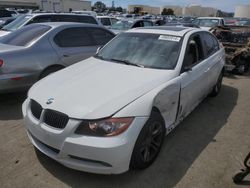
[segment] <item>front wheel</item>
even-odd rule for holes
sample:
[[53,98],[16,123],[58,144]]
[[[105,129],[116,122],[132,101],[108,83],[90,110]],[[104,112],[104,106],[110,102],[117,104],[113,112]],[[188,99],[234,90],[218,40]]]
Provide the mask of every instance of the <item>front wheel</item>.
[[158,155],[160,151],[164,139],[165,133],[165,125],[164,121],[162,117],[159,112],[152,111],[152,112],[150,117],[142,129],[137,139],[132,155],[130,164],[130,168],[135,169],[142,169],[146,168],[152,164]]

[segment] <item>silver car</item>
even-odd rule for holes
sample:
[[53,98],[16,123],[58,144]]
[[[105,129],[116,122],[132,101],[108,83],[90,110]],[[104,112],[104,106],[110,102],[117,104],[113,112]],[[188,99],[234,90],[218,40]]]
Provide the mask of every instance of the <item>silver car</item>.
[[19,16],[12,22],[4,26],[0,31],[0,36],[4,36],[10,33],[27,25],[33,24],[36,23],[55,22],[69,22],[86,23],[99,25],[103,25],[93,16],[89,15],[79,15],[68,13],[36,13],[34,14],[27,14]]
[[102,27],[92,24],[70,23],[65,23],[61,22],[53,23],[47,23],[33,24],[24,27],[0,39],[0,93],[12,92],[28,88],[38,80],[54,72],[94,55],[99,47],[104,45],[115,36],[112,32]]

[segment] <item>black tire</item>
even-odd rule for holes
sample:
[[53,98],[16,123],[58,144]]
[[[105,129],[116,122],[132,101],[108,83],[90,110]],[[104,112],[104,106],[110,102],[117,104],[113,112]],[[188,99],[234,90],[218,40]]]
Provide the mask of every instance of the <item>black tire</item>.
[[39,79],[45,78],[47,76],[64,68],[65,67],[57,66],[54,66],[50,67],[44,70],[40,75]]
[[234,183],[238,184],[242,182],[242,181],[247,175],[247,173],[245,172],[240,172],[236,174],[233,178]]
[[220,74],[215,86],[214,87],[212,91],[209,96],[214,97],[218,95],[221,89],[223,78],[223,70]]
[[133,169],[142,169],[146,168],[152,164],[155,160],[159,153],[165,136],[165,125],[164,121],[162,117],[159,112],[153,111],[152,110],[151,116],[142,129],[138,137],[134,147],[130,163],[130,168]]

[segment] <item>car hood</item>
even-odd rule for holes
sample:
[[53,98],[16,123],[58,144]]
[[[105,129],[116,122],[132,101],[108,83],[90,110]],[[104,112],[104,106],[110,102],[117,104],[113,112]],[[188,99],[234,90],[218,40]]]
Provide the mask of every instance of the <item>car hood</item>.
[[0,30],[0,37],[4,36],[12,32],[9,31],[6,31]]
[[[34,100],[41,104],[44,109],[52,109],[67,114],[69,117],[79,119],[97,119],[111,116],[127,105],[146,93],[160,85],[175,77],[175,71],[171,70],[162,70],[143,68],[127,65],[109,62],[101,60],[92,57],[87,59],[49,76],[38,82],[29,90],[29,98]],[[45,103],[51,98],[54,99],[53,103],[49,105]]]

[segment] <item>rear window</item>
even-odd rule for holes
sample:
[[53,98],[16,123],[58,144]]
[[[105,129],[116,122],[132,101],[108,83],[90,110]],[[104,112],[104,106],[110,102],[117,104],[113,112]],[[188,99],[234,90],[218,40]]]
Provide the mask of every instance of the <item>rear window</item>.
[[0,39],[0,43],[17,46],[27,46],[29,45],[45,33],[52,28],[49,26],[44,25],[40,25],[34,24],[36,25],[30,25],[22,28],[9,34],[4,37]]

